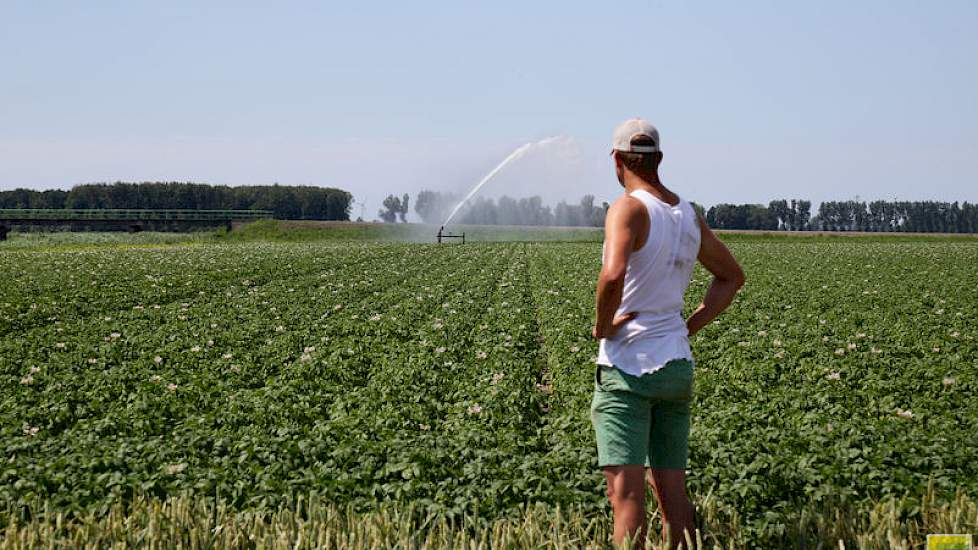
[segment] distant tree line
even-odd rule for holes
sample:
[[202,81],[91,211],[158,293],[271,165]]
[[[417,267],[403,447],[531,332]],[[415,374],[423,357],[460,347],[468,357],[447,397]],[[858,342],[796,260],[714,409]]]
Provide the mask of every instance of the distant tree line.
[[712,207],[706,213],[707,222],[713,228],[799,231],[804,230],[883,232],[919,232],[978,233],[978,205],[969,203],[929,201],[829,201],[821,203],[816,214],[812,217],[810,200],[772,201],[766,207],[759,204],[719,204]]
[[235,187],[194,183],[160,182],[130,183],[117,182],[110,184],[101,183],[78,185],[68,191],[60,190],[39,191],[24,189],[0,192],[0,208],[93,209],[250,209],[273,211],[276,219],[337,220],[348,220],[353,195],[344,190],[311,186],[245,186]]
[[771,201],[767,207],[759,204],[718,204],[706,211],[706,221],[710,227],[718,229],[796,230],[807,230],[810,224],[811,201],[793,199],[790,202],[786,200]]
[[403,197],[399,198],[393,195],[388,195],[382,203],[384,207],[377,213],[385,223],[394,223],[399,216],[402,223],[406,223],[406,216],[409,211],[409,202],[410,198],[408,194],[404,194]]
[[868,203],[855,201],[822,202],[818,214],[812,221],[813,226],[819,229],[828,230],[891,232],[935,232],[958,233],[978,233],[978,205],[965,202],[960,204],[934,201],[873,201]]
[[[978,233],[978,205],[966,202],[910,201],[828,201],[820,204],[813,216],[811,200],[782,199],[763,204],[718,204],[706,209],[695,203],[690,203],[712,228],[744,230],[799,231],[811,230],[834,231]],[[562,201],[552,208],[544,204],[539,196],[517,199],[505,196],[498,199],[476,198],[464,206],[453,221],[460,224],[562,226],[603,226],[608,204],[594,205],[594,196],[586,195],[576,204]],[[462,197],[451,193],[422,190],[413,202],[415,211],[425,223],[440,224]],[[394,222],[398,216],[403,221],[407,212],[408,196],[404,195],[403,200],[391,195],[384,202],[386,210],[380,212],[385,221]]]
[[[231,186],[172,182],[79,184],[67,191],[18,189],[0,192],[0,208],[79,209],[255,209],[272,211],[276,219],[349,220],[353,196],[345,190],[312,186]],[[811,200],[773,200],[767,204],[718,204],[706,210],[693,203],[712,228],[795,231],[808,230],[841,231],[978,233],[978,205],[967,202],[909,201],[830,201],[821,203],[813,216]],[[608,204],[595,205],[593,195],[585,195],[576,203],[560,202],[553,208],[544,204],[540,196],[517,199],[505,196],[498,199],[478,198],[465,205],[453,222],[467,224],[557,226],[603,226]],[[424,190],[414,199],[414,211],[427,223],[440,224],[462,197],[456,194]],[[386,222],[406,221],[411,198],[405,194],[401,197],[388,195],[378,215]]]
[[[575,204],[570,204],[561,200],[554,208],[544,205],[540,196],[517,199],[503,195],[497,200],[490,198],[477,198],[466,204],[452,223],[487,225],[569,226],[603,226],[608,204],[603,202],[600,206],[594,205],[594,195],[585,195]],[[424,190],[417,195],[414,208],[417,213],[425,223],[441,224],[462,197],[449,193]]]

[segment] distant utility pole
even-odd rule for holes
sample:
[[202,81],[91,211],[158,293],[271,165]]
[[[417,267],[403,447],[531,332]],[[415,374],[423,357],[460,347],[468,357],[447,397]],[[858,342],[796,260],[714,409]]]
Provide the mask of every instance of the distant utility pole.
[[355,204],[359,205],[361,209],[361,211],[360,220],[365,221],[363,216],[364,216],[365,203],[363,202],[355,202]]

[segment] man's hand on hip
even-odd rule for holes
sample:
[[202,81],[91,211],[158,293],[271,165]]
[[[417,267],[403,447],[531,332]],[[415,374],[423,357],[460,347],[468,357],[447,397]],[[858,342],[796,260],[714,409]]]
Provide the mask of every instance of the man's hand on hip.
[[631,312],[615,317],[612,321],[610,325],[603,327],[595,325],[592,330],[592,335],[595,339],[610,338],[624,325],[633,319],[637,316],[637,312]]

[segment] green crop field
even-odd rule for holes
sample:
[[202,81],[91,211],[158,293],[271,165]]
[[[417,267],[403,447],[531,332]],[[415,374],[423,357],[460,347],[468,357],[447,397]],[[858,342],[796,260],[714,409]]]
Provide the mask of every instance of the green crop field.
[[[0,546],[143,544],[224,547],[400,546],[605,547],[611,522],[588,415],[597,345],[589,338],[601,243],[525,242],[438,245],[335,240],[293,242],[197,240],[187,244],[18,246],[15,238],[0,258]],[[976,532],[978,522],[978,241],[730,237],[728,243],[747,273],[747,283],[730,310],[693,339],[696,372],[689,483],[706,543],[722,547],[847,547],[919,547],[927,532]],[[686,304],[695,306],[709,281],[700,269],[691,285]]]

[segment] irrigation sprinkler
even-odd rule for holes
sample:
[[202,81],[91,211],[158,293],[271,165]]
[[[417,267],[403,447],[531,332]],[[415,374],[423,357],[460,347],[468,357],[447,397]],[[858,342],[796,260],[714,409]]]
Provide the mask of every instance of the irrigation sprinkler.
[[16,227],[29,226],[51,227],[64,226],[74,230],[90,230],[96,228],[119,230],[124,229],[134,233],[145,230],[180,229],[191,225],[200,226],[224,226],[230,231],[233,223],[245,222],[262,219],[271,219],[273,215],[272,211],[249,210],[203,210],[181,209],[0,209],[0,241],[5,240],[9,232]]
[[440,226],[437,236],[437,241],[439,244],[443,243],[443,239],[461,239],[461,244],[465,244],[465,232],[459,235],[447,233],[444,233],[444,226]]

